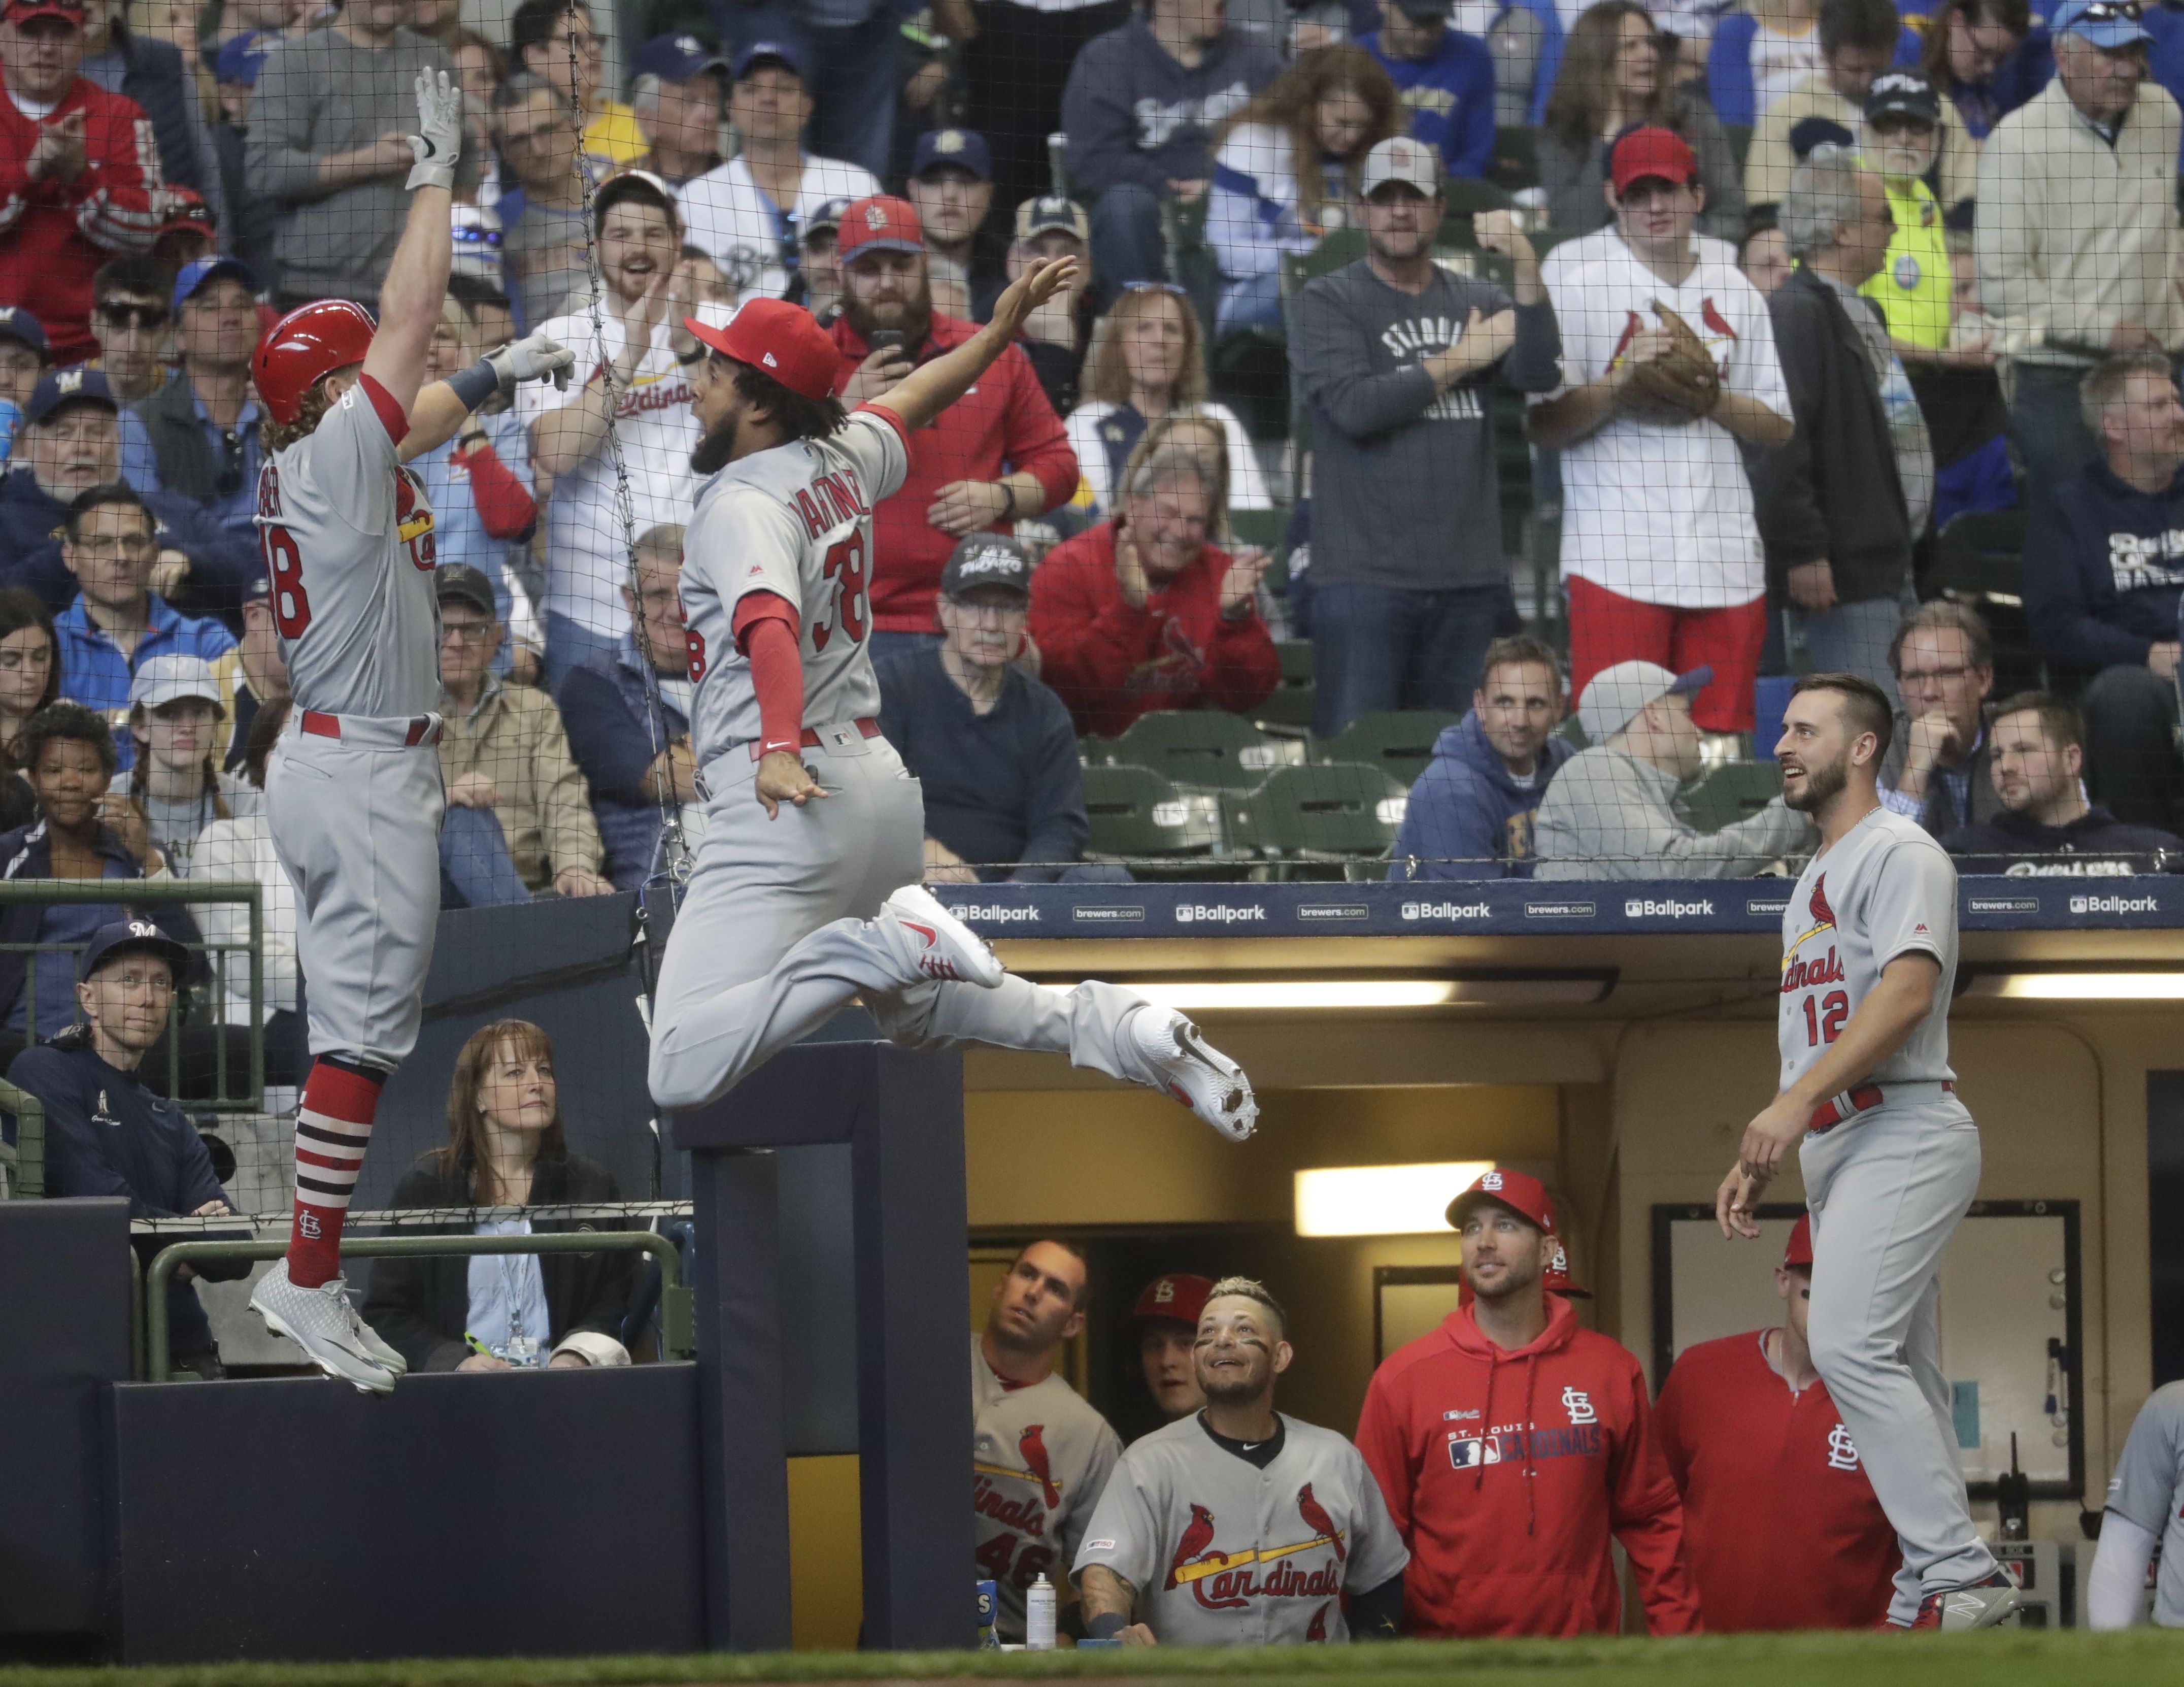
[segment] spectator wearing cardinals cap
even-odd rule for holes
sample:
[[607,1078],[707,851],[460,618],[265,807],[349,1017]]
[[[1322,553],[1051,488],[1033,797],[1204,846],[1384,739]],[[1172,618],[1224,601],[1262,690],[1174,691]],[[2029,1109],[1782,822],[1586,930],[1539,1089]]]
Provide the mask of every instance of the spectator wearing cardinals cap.
[[1813,1363],[1807,1335],[1813,1261],[1810,1216],[1798,1217],[1773,1280],[1786,1310],[1780,1325],[1692,1345],[1678,1356],[1660,1392],[1654,1427],[1684,1504],[1687,1552],[1708,1628],[1714,1632],[1877,1628],[1886,1617],[1903,1559],[1899,1543],[1872,1489],[1855,1445]]
[[[902,488],[875,511],[876,559],[872,593],[876,656],[893,649],[936,643],[934,601],[943,568],[959,539],[980,529],[1006,533],[1017,520],[1038,517],[1065,502],[1076,490],[1079,467],[1063,427],[1022,347],[1011,344],[964,398],[911,437],[909,472]],[[853,204],[844,211],[838,247],[844,280],[842,313],[829,331],[843,357],[836,392],[851,406],[883,396],[914,369],[970,341],[978,327],[933,310],[922,225],[914,208],[900,198],[875,195]],[[876,332],[893,337],[875,349]]]
[[159,165],[145,150],[151,130],[142,107],[79,74],[84,50],[84,14],[79,0],[8,0],[0,14],[0,70],[8,98],[0,101],[0,299],[29,309],[44,327],[53,362],[64,366],[96,354],[90,323],[92,276],[108,256],[150,249],[159,226],[152,195]]
[[1205,1395],[1195,1374],[1193,1353],[1198,1317],[1212,1288],[1212,1280],[1190,1273],[1166,1273],[1145,1285],[1133,1309],[1129,1323],[1135,1334],[1138,1357],[1148,1391],[1163,1418],[1171,1422],[1191,1415],[1205,1405]]
[[1637,1359],[1609,1338],[1580,1327],[1568,1299],[1546,1297],[1545,1276],[1561,1244],[1553,1202],[1537,1179],[1507,1169],[1487,1172],[1450,1204],[1447,1220],[1461,1236],[1463,1271],[1475,1300],[1382,1362],[1368,1388],[1357,1439],[1412,1555],[1406,1585],[1407,1632],[1446,1639],[1614,1634],[1621,1610],[1611,1541],[1623,1545],[1635,1576],[1648,1634],[1698,1633],[1701,1610],[1686,1563],[1682,1505],[1652,1427],[1646,1380]]

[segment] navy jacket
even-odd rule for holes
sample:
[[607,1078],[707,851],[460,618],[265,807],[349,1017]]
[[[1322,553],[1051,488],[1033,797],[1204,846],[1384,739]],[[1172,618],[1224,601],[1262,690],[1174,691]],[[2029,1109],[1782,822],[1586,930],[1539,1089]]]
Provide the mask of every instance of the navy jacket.
[[1210,181],[1212,173],[1212,137],[1223,123],[1280,73],[1280,60],[1264,42],[1231,26],[1209,46],[1197,68],[1187,68],[1162,48],[1141,16],[1087,43],[1072,66],[1062,102],[1062,126],[1068,137],[1070,177],[1095,195],[1124,182],[1137,184],[1167,199],[1170,179]]
[[[981,865],[983,879],[1044,883],[1059,877],[1057,864],[1078,862],[1090,832],[1076,738],[1068,708],[1047,685],[1011,669],[998,702],[983,717],[944,672],[937,646],[891,655],[874,664],[881,690],[883,731],[923,787],[926,832],[967,863]],[[1011,872],[1016,863],[1048,863]]]
[[[33,902],[0,903],[0,1022],[10,1014],[28,976],[28,954],[21,947],[36,944],[42,909]],[[52,878],[52,846],[42,818],[0,835],[0,880],[35,880]],[[186,905],[174,903],[115,913],[114,919],[140,917],[153,919],[168,936],[194,948],[202,948],[203,937]],[[142,872],[117,833],[103,827],[99,835],[99,852],[107,860],[122,864],[127,870],[121,877],[142,879]],[[202,962],[193,962],[192,974],[201,969]]]
[[[262,567],[253,540],[229,531],[180,494],[156,490],[142,495],[157,523],[159,545],[180,550],[191,559],[191,573],[182,589],[169,601],[186,614],[217,617],[232,625],[238,623],[242,582]],[[36,594],[56,616],[66,610],[77,596],[78,584],[61,558],[60,533],[68,506],[40,488],[26,461],[0,475],[0,585],[22,587]]]
[[2021,573],[2026,612],[2035,645],[2048,660],[2059,688],[2074,691],[2103,668],[2116,664],[2144,665],[2151,644],[2179,639],[2179,597],[2184,595],[2184,472],[2157,495],[2141,493],[2118,477],[2103,462],[2035,499],[2029,515]]
[[[8,1069],[7,1081],[38,1098],[46,1109],[46,1194],[51,1197],[127,1198],[132,1220],[186,1215],[211,1200],[226,1200],[202,1138],[183,1108],[152,1092],[133,1073],[116,1070],[92,1049],[86,1027],[72,1027],[47,1042],[23,1051]],[[191,1283],[170,1282],[170,1353],[186,1356],[213,1350],[211,1329]],[[208,1280],[223,1280],[248,1275],[249,1262],[237,1260],[195,1267]],[[173,1237],[147,1234],[132,1238],[142,1265]]]
[[[598,654],[568,673],[558,698],[571,754],[586,780],[604,849],[604,869],[619,891],[638,891],[653,869],[663,828],[659,804],[641,788],[657,752],[649,726],[644,667],[632,635],[626,634],[616,650]],[[663,697],[664,723],[670,743],[689,741],[689,722]]]
[[1567,740],[1551,737],[1540,752],[1531,787],[1518,785],[1486,739],[1474,711],[1439,735],[1429,764],[1414,784],[1393,853],[1392,880],[1465,880],[1531,876],[1535,857],[1533,838],[1535,813],[1554,773],[1577,751]]
[[1939,840],[1964,874],[2100,878],[2127,876],[2134,874],[2184,870],[2184,840],[2160,830],[2120,823],[2106,807],[2095,804],[2076,820],[2061,827],[2047,826],[2023,814],[2003,810],[1986,821],[1953,830]]
[[125,66],[120,92],[143,109],[153,130],[159,165],[166,184],[192,188],[218,212],[221,201],[220,184],[215,178],[215,161],[202,155],[198,144],[199,126],[193,116],[191,103],[198,97],[195,83],[174,43],[151,37],[136,36],[118,26],[113,38]]

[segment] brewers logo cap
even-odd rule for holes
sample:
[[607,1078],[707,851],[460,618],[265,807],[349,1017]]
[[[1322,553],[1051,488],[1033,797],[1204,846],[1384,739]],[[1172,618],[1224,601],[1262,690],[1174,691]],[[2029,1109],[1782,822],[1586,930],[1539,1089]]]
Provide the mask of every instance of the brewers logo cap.
[[111,923],[98,929],[83,955],[79,978],[89,980],[107,959],[120,951],[136,951],[157,955],[168,962],[176,983],[184,982],[192,965],[189,949],[148,919],[136,919]]
[[119,406],[104,373],[78,366],[49,372],[40,379],[25,409],[25,421],[31,425],[40,424],[66,405],[78,402],[96,403],[118,413]]
[[1027,550],[1012,537],[978,532],[959,542],[944,566],[939,583],[941,594],[953,600],[967,592],[981,587],[1000,586],[1028,598],[1034,563]]
[[1056,194],[1025,200],[1017,206],[1015,224],[1016,239],[1027,242],[1047,232],[1067,232],[1081,243],[1089,243],[1089,223],[1084,210],[1075,200]]
[[22,306],[0,306],[0,337],[16,340],[35,351],[42,360],[49,357],[49,343],[42,326],[31,311]]
[[725,327],[712,326],[695,317],[684,317],[684,326],[699,340],[725,356],[755,367],[800,395],[816,401],[831,395],[842,357],[834,343],[805,310],[778,299],[755,299],[742,305]]
[[1141,1293],[1130,1316],[1132,1322],[1156,1319],[1173,1320],[1195,1327],[1214,1284],[1210,1279],[1195,1274],[1169,1273],[1152,1280]]
[[1541,1181],[1519,1171],[1499,1168],[1488,1171],[1452,1200],[1446,1212],[1450,1227],[1460,1230],[1470,1213],[1479,1205],[1490,1204],[1504,1207],[1548,1234],[1557,1232],[1555,1205]]
[[978,182],[990,182],[993,178],[989,144],[983,134],[974,131],[952,127],[927,131],[917,138],[910,178],[921,179],[930,170],[945,166],[963,170]]
[[915,208],[903,198],[889,195],[872,195],[851,203],[842,213],[838,243],[839,260],[847,265],[861,250],[889,250],[920,254],[924,249],[922,224]]

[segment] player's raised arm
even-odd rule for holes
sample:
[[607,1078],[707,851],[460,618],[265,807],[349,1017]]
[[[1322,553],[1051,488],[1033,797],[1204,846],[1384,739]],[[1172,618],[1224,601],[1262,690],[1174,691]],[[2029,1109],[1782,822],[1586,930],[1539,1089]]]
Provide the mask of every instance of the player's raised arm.
[[961,397],[1017,338],[1025,321],[1072,280],[1078,268],[1074,258],[1063,258],[1040,263],[1011,284],[997,299],[991,321],[960,347],[923,365],[881,397],[869,401],[872,408],[885,409],[900,418],[907,432],[915,433]]
[[415,160],[406,185],[413,195],[401,239],[388,267],[379,296],[378,326],[364,362],[364,372],[409,411],[421,388],[431,333],[439,321],[451,265],[451,194],[461,140],[461,94],[447,74],[420,70],[415,86],[421,132],[407,137]]

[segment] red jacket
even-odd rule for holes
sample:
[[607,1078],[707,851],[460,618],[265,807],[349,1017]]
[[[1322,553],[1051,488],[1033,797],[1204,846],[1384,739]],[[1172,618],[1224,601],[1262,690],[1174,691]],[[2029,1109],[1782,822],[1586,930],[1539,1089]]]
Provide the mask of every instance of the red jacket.
[[1871,1629],[1886,1617],[1901,1556],[1899,1541],[1874,1494],[1856,1450],[1822,1382],[1795,1394],[1766,1360],[1761,1331],[1696,1344],[1679,1356],[1662,1390],[1654,1420],[1657,1435],[1685,1505],[1687,1551],[1711,1630]]
[[1141,608],[1125,601],[1117,578],[1114,526],[1108,522],[1089,530],[1050,551],[1033,576],[1029,631],[1041,654],[1041,678],[1068,705],[1079,732],[1114,737],[1145,712],[1205,706],[1239,712],[1263,702],[1279,681],[1279,658],[1267,628],[1255,611],[1233,621],[1219,614],[1219,588],[1232,558],[1212,545],[1165,586],[1152,591]]
[[1646,1383],[1636,1358],[1609,1338],[1579,1327],[1568,1301],[1548,1295],[1549,1327],[1528,1347],[1503,1352],[1479,1332],[1469,1308],[1453,1313],[1438,1330],[1401,1348],[1379,1366],[1368,1388],[1356,1439],[1413,1556],[1406,1573],[1406,1632],[1431,1637],[1563,1637],[1617,1631],[1620,1612],[1610,1534],[1625,1547],[1637,1578],[1649,1634],[1699,1633],[1700,1609],[1684,1561],[1682,1505],[1649,1423]]
[[[90,328],[93,273],[112,255],[150,251],[159,231],[151,194],[160,185],[149,120],[136,103],[79,75],[42,126],[25,116],[8,98],[0,97],[0,300],[29,308],[46,331],[54,366],[71,365],[98,351]],[[71,182],[30,178],[26,166],[42,126],[58,124],[81,109],[86,115],[86,166]]]
[[[925,517],[940,487],[961,480],[993,481],[1016,471],[1034,473],[1045,493],[1040,511],[1056,507],[1075,494],[1079,468],[1063,428],[1021,346],[1011,345],[958,402],[911,437],[908,473],[902,487],[873,510],[875,561],[869,589],[873,628],[882,631],[931,633],[936,629],[933,603],[942,568],[957,540],[928,523]],[[935,314],[928,337],[915,355],[921,364],[961,345],[978,332],[979,325]],[[834,389],[840,395],[870,349],[842,317],[829,330],[844,357]],[[1006,533],[1011,524],[1001,522],[992,530]]]

